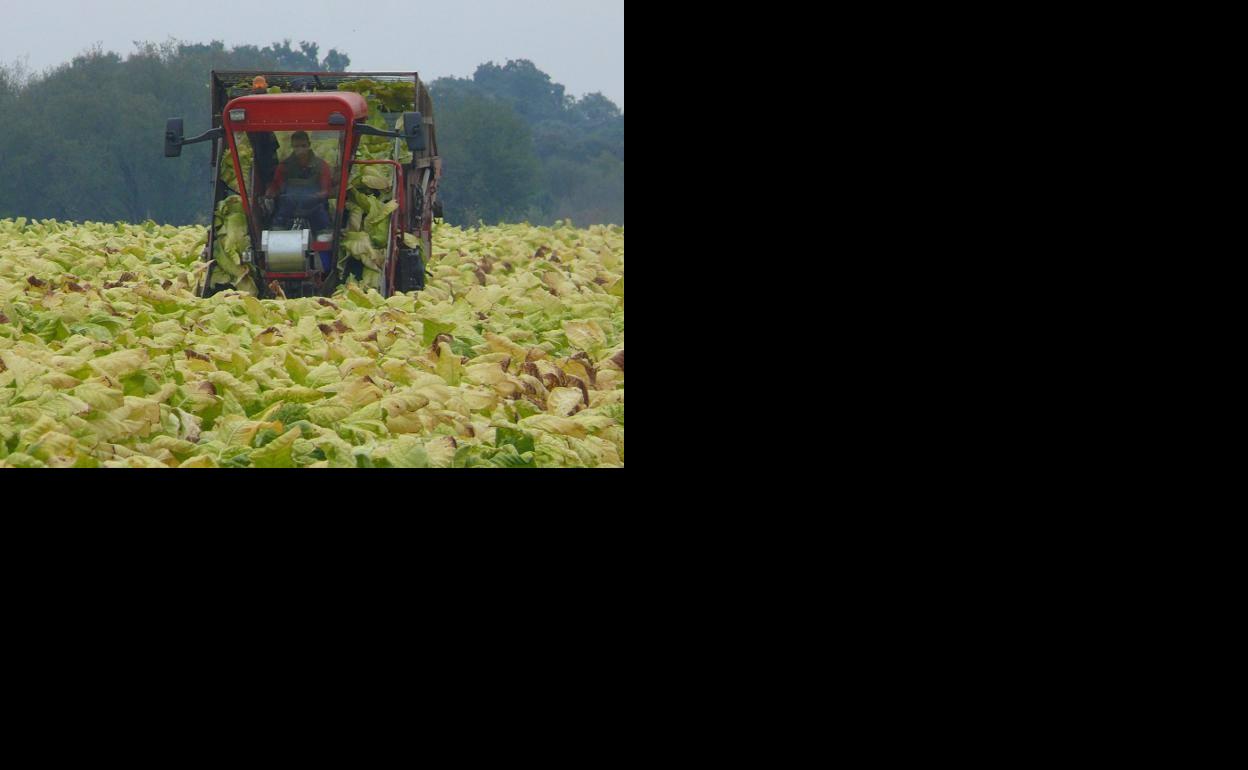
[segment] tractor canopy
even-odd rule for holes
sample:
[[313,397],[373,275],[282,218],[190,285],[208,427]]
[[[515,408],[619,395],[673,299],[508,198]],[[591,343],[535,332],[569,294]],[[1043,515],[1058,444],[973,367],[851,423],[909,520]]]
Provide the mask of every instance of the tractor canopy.
[[[368,117],[367,103],[363,97],[354,92],[315,92],[305,93],[245,95],[232,99],[221,113],[228,130],[236,130],[250,126],[264,126],[268,130],[321,130],[344,129],[345,125]],[[335,119],[335,115],[340,116],[342,123]]]
[[[353,144],[354,125],[369,116],[365,98],[351,92],[244,95],[231,100],[221,114],[229,155],[224,161],[233,164],[239,193],[254,238],[274,224],[274,216],[314,215],[314,236],[332,231],[345,198],[346,186],[342,171]],[[266,210],[260,200],[267,195],[278,200],[277,210]]]

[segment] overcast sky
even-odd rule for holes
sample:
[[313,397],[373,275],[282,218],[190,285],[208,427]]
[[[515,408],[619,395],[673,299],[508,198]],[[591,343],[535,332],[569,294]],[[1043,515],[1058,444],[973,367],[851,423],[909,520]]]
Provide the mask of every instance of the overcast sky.
[[508,59],[528,59],[575,97],[599,90],[623,109],[624,103],[624,0],[201,0],[46,0],[0,0],[0,63],[22,62],[34,74],[66,61],[97,44],[124,57],[134,51],[134,41],[163,42],[171,38],[200,44],[219,39],[228,47],[244,44],[263,46],[288,38],[297,50],[300,39],[319,43],[322,58],[332,47],[350,56],[352,71],[417,71],[426,82],[443,76],[470,77],[477,66],[491,60],[501,65]]

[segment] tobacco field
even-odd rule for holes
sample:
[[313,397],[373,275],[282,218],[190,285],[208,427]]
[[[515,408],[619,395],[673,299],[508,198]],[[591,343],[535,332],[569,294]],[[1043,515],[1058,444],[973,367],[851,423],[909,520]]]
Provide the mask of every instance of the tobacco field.
[[35,221],[0,219],[0,468],[79,467],[237,467],[276,468],[403,467],[622,467],[624,462],[624,228],[511,225],[466,229],[436,224],[426,290],[384,299],[372,288],[349,282],[329,298],[262,299],[232,290],[201,299],[195,293],[208,264],[199,259],[208,235],[205,227]]

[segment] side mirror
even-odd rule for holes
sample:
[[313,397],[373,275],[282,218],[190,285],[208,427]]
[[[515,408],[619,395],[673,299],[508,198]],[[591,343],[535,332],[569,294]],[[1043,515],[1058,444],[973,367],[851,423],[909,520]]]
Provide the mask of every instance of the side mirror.
[[166,126],[164,146],[164,157],[178,157],[181,155],[182,145],[184,136],[183,131],[183,119],[179,118],[171,118],[167,120]]
[[426,145],[423,118],[421,112],[403,112],[403,121],[405,140],[408,148],[414,152],[425,151]]

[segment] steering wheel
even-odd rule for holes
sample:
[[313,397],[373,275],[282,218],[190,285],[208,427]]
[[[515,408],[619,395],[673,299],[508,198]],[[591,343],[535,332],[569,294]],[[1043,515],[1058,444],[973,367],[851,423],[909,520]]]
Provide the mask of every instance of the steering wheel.
[[319,198],[319,190],[309,191],[288,188],[283,195],[293,201],[292,217],[309,216],[321,205],[325,204],[325,199]]

